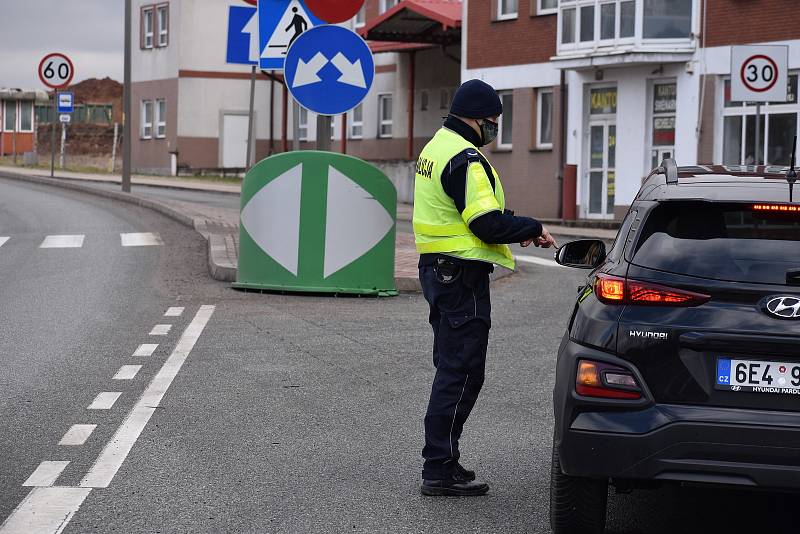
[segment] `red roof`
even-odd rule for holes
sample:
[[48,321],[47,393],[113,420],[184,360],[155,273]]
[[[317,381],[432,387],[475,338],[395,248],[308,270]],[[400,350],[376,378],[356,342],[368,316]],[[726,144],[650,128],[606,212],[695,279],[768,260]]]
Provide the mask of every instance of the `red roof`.
[[391,41],[409,43],[450,44],[460,43],[460,33],[462,18],[462,0],[403,0],[397,5],[373,20],[360,30],[360,34],[371,41]]
[[374,54],[392,52],[405,52],[430,48],[432,45],[421,43],[411,43],[388,41],[368,41],[368,44],[371,50]]

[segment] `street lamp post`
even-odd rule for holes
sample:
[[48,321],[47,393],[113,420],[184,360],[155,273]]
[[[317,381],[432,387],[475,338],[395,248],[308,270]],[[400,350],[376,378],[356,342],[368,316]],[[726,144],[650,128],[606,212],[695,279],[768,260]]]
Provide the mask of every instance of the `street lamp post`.
[[125,40],[124,49],[124,78],[123,101],[123,153],[122,176],[122,192],[131,192],[131,66],[132,2],[131,0],[125,0],[125,22],[124,36]]

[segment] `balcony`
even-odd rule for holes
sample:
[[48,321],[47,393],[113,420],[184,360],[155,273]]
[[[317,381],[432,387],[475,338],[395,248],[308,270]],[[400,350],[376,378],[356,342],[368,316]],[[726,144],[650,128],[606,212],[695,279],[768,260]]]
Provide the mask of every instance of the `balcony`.
[[559,68],[588,68],[592,67],[654,63],[684,62],[690,60],[697,45],[696,38],[699,17],[697,0],[560,0],[558,13],[557,54],[553,59]]

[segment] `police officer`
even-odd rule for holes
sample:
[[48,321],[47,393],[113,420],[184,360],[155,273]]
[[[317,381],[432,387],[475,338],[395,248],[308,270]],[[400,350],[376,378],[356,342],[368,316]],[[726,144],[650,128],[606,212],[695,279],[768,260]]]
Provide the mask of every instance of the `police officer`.
[[556,245],[552,237],[535,219],[516,216],[505,208],[504,192],[499,176],[478,148],[492,142],[498,134],[497,118],[502,114],[502,103],[494,89],[479,79],[463,83],[454,96],[449,115],[441,128],[423,150],[416,165],[413,223],[417,250],[420,254],[419,273],[424,295],[430,307],[429,321],[434,332],[433,361],[436,370],[425,420],[425,438],[422,495],[484,495],[490,486],[475,480],[475,473],[463,467],[459,461],[459,437],[483,384],[489,330],[491,326],[489,279],[494,263],[513,270],[515,263],[508,243],[548,247]]

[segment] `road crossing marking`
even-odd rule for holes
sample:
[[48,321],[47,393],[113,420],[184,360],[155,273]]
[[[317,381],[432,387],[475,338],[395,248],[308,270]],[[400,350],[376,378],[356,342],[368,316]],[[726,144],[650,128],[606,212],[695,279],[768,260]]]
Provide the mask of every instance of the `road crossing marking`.
[[158,324],[153,327],[149,335],[159,336],[163,336],[168,334],[172,326],[171,324]]
[[82,248],[85,235],[47,235],[39,248]]
[[64,435],[58,444],[66,446],[76,446],[83,445],[90,436],[97,425],[91,424],[76,424],[71,427]]
[[136,350],[133,354],[134,357],[148,357],[152,355],[157,348],[159,344],[141,344]]
[[184,311],[185,307],[171,307],[165,312],[164,316],[169,317],[177,317],[181,316]]
[[92,488],[56,487],[35,487],[0,527],[0,534],[61,533],[90,492]]
[[122,247],[156,246],[162,245],[164,244],[159,234],[146,232],[147,233],[120,233]]
[[106,410],[111,409],[122,393],[120,392],[101,392],[96,396],[94,401],[86,408],[90,410]]
[[25,487],[47,487],[52,486],[63,471],[70,462],[68,461],[42,461],[39,465],[22,485]]
[[202,305],[197,313],[182,335],[170,356],[144,392],[125,420],[105,447],[94,464],[79,485],[84,488],[105,488],[109,485],[162,400],[165,394],[194,347],[215,309],[213,305]]
[[551,267],[559,267],[559,264],[553,260],[538,257],[534,256],[529,256],[522,255],[514,257],[516,260],[521,262],[526,263],[544,266]]
[[0,247],[4,244],[9,240],[9,237],[0,237]]
[[140,365],[123,365],[113,377],[113,379],[118,380],[129,380],[135,378],[142,366]]

